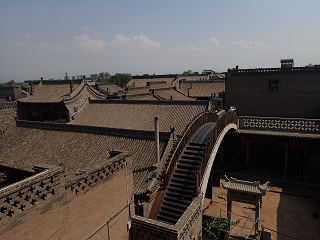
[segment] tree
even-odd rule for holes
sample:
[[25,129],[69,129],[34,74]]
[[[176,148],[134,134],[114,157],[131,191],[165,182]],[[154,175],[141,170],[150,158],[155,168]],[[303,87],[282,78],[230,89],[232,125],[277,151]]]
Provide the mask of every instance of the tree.
[[307,64],[309,65],[305,65],[305,67],[311,67],[315,66],[311,63]]
[[117,73],[111,77],[109,81],[110,82],[114,82],[118,84],[119,86],[124,87],[125,87],[128,82],[129,82],[131,78],[131,74],[129,73]]
[[181,74],[184,75],[192,75],[192,70],[188,70],[186,71],[185,71]]
[[111,76],[109,72],[102,72],[98,74],[98,81],[101,82],[108,82],[108,80],[109,80]]
[[199,75],[199,72],[195,71],[196,72],[192,72],[192,70],[189,70],[185,71],[181,74],[184,75]]

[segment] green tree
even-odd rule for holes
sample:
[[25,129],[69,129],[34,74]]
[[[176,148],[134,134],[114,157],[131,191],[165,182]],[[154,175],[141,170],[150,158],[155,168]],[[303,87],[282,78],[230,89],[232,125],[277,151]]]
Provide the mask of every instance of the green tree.
[[188,70],[186,71],[185,71],[181,74],[184,75],[192,75],[192,70]]
[[311,67],[315,66],[311,63],[307,64],[309,65],[305,65],[305,67]]
[[195,71],[194,73],[192,70],[188,70],[186,71],[185,71],[181,74],[184,75],[199,75],[199,72]]
[[117,73],[111,77],[109,82],[114,82],[118,84],[119,86],[123,87],[127,86],[126,85],[130,80],[132,75],[129,73]]

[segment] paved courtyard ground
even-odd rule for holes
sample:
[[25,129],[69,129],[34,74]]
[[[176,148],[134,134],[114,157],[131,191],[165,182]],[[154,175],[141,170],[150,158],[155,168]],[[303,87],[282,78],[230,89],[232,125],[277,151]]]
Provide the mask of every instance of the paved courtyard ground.
[[[314,198],[300,196],[284,193],[282,189],[278,187],[269,187],[269,191],[266,196],[263,197],[263,204],[260,212],[261,224],[266,228],[273,230],[272,235],[274,239],[285,240],[295,239],[308,240],[316,240],[320,239],[320,218],[313,217],[313,212],[319,208]],[[227,203],[227,190],[223,189],[222,187],[213,187],[212,203],[209,198],[204,200],[204,209],[203,214],[215,217],[226,217]],[[233,202],[232,207],[233,216],[232,221],[240,220],[239,226],[243,226],[246,221],[245,227],[249,228],[253,227],[255,214],[253,205],[246,204],[237,202]],[[242,229],[237,227],[231,232],[238,233],[241,231],[241,235],[248,235],[250,231],[246,229]]]

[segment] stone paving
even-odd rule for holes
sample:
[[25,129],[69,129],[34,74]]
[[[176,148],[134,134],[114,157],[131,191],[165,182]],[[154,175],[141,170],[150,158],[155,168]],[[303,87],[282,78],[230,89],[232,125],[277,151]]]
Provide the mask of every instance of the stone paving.
[[[313,217],[313,211],[319,210],[319,205],[316,204],[316,199],[308,197],[298,196],[291,193],[287,194],[283,188],[279,187],[269,187],[269,191],[265,197],[263,197],[263,203],[260,214],[263,226],[274,231],[272,235],[274,239],[283,239],[287,240],[295,238],[304,240],[319,239],[320,233],[320,218]],[[212,203],[209,199],[205,199],[203,214],[218,217],[226,217],[227,203],[227,191],[221,187],[215,187],[211,190],[213,191]],[[252,227],[255,214],[253,205],[245,204],[246,203],[233,202],[232,207],[232,212],[240,216],[233,215],[232,220],[233,221],[241,220],[239,225],[242,226],[248,216],[253,219],[247,220],[246,227]],[[238,233],[242,229],[238,227],[233,232]],[[248,233],[248,230],[243,229],[242,233]],[[290,238],[280,234],[281,233],[292,237],[294,238]]]

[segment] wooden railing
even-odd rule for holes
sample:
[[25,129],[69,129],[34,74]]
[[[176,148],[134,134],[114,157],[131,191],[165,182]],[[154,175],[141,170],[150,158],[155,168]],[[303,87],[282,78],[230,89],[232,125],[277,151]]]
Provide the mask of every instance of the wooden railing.
[[179,159],[181,154],[185,148],[189,140],[194,133],[204,124],[210,122],[216,122],[218,119],[220,117],[216,114],[212,112],[205,112],[195,118],[187,128],[184,133],[179,142],[168,164],[167,169],[164,176],[162,187],[166,188],[171,179],[173,171],[174,171],[176,164]]
[[199,195],[200,183],[201,185],[202,179],[204,174],[212,151],[216,141],[219,136],[219,135],[228,124],[232,123],[237,124],[238,118],[236,114],[232,112],[227,112],[221,116],[216,123],[216,124],[207,142],[207,144],[204,153],[202,157],[201,165],[196,174],[195,183],[195,197]]
[[177,146],[171,158],[168,163],[163,179],[161,189],[162,189],[161,193],[157,194],[157,200],[152,204],[157,204],[152,207],[153,211],[152,216],[153,220],[157,216],[164,198],[167,187],[170,182],[177,163],[189,140],[193,135],[200,127],[206,123],[211,122],[215,122],[217,123],[211,135],[203,157],[204,159],[202,162],[201,166],[196,175],[196,192],[195,197],[199,195],[199,185],[201,182],[202,177],[215,141],[221,132],[228,123],[233,123],[237,124],[237,117],[235,113],[222,111],[218,113],[210,112],[205,112],[196,117],[189,125],[186,129]]

